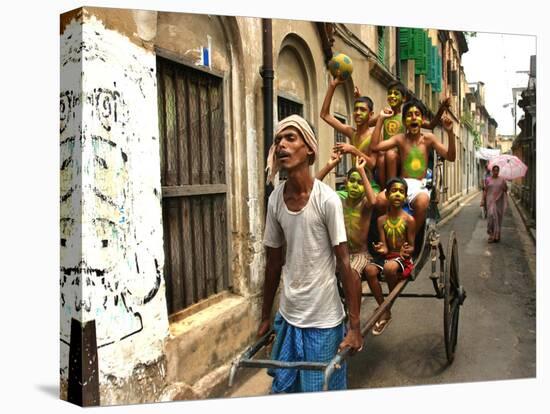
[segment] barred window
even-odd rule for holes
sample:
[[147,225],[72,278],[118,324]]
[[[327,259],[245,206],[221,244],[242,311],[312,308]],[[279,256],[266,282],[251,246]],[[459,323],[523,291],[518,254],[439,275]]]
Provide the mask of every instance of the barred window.
[[[351,168],[351,154],[346,154],[342,157],[342,161],[337,165],[336,170],[336,186],[339,190],[343,185],[345,181],[347,171]],[[335,129],[334,132],[334,138],[335,144],[340,143],[346,143],[346,136],[340,132]],[[342,116],[334,114],[335,118],[339,120],[341,123],[346,124],[346,119]]]
[[228,244],[229,235],[228,230],[227,194],[223,104],[223,83],[221,78],[157,56],[158,104],[160,143],[162,198],[162,213],[164,236],[166,295],[169,314],[173,314],[203,299],[230,288]]

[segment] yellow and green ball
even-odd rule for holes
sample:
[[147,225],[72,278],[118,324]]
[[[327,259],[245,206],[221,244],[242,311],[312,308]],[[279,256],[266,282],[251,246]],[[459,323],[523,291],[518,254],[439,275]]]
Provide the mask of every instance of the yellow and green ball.
[[351,75],[353,71],[353,65],[352,61],[350,57],[342,53],[334,54],[328,64],[329,70],[333,77],[339,77],[340,79],[347,80]]

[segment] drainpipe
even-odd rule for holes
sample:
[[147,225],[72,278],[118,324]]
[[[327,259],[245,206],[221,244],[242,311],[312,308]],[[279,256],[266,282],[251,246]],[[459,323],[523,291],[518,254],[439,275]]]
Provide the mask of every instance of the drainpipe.
[[[272,19],[262,19],[262,36],[263,64],[260,73],[263,79],[263,87],[262,85],[263,97],[264,137],[264,160],[266,160],[273,140],[273,81],[274,77],[273,62],[272,33]],[[269,196],[273,189],[273,184],[265,185],[265,191],[264,206],[266,209]]]

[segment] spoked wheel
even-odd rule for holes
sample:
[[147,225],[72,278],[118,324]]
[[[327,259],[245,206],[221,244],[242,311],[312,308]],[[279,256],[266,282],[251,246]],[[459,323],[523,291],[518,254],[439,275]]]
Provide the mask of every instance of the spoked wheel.
[[465,299],[465,293],[459,281],[459,268],[458,247],[455,233],[453,230],[450,235],[447,251],[445,266],[444,281],[444,334],[445,338],[446,354],[449,364],[453,362],[457,343],[460,307]]

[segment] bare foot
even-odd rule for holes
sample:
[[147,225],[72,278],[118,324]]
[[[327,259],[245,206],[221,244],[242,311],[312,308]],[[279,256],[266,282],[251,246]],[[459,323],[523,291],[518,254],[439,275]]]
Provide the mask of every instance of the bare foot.
[[392,321],[391,312],[387,311],[381,315],[379,319],[374,325],[372,329],[372,334],[376,336],[381,334],[385,329],[387,325]]
[[372,329],[372,334],[375,336],[381,335],[389,324],[390,324],[392,320],[391,313],[387,312],[377,321]]

